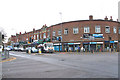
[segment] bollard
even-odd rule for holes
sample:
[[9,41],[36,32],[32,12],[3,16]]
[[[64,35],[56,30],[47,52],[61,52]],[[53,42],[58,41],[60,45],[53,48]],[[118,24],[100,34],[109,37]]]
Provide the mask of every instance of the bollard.
[[41,54],[41,49],[39,49],[39,54]]
[[31,50],[28,50],[29,55],[31,52]]

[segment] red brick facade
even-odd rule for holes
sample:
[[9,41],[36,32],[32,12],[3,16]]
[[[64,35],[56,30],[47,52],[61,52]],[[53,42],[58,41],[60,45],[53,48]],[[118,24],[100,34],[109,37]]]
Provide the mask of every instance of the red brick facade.
[[[75,51],[76,46],[75,43],[80,43],[79,45],[80,47],[84,47],[84,42],[104,42],[100,45],[102,45],[102,49],[105,49],[105,44],[107,41],[111,41],[111,45],[110,43],[109,46],[110,44],[112,48],[113,47],[116,45],[117,45],[117,47],[114,47],[118,49],[119,47],[118,46],[118,42],[120,39],[119,31],[119,27],[120,25],[118,21],[113,21],[111,16],[111,18],[109,21],[107,17],[106,16],[105,20],[95,20],[94,21],[93,16],[89,16],[89,20],[82,20],[74,21],[66,22],[50,26],[51,27],[46,27],[46,25],[44,25],[41,29],[37,30],[33,29],[33,31],[27,33],[21,34],[22,33],[15,35],[17,36],[11,36],[11,42],[12,40],[15,44],[16,43],[18,38],[18,42],[21,41],[26,41],[28,37],[28,42],[30,38],[30,37],[35,36],[36,36],[34,40],[39,40],[43,39],[44,36],[43,36],[45,32],[46,37],[45,38],[51,37],[50,38],[50,40],[54,43],[61,43],[62,41],[62,48],[64,52],[65,47],[64,43],[70,44],[71,43],[75,44],[73,46],[71,45],[67,45],[68,47],[72,46]],[[85,34],[102,34],[103,36],[103,38],[96,38],[93,40],[92,41],[88,39],[86,39],[82,36]],[[60,36],[62,36],[62,40],[61,41],[55,40],[53,40],[53,31],[55,31],[55,36],[56,38]],[[95,32],[95,26],[100,26],[100,32],[98,33]],[[84,33],[84,27],[89,27],[89,33]],[[76,34],[73,33],[73,28],[78,28],[78,33]],[[110,28],[110,33],[106,33],[106,26],[109,26]],[[64,34],[64,30],[67,29],[68,29],[68,34]],[[59,35],[58,32],[60,30],[62,29],[62,35]],[[117,29],[116,30],[116,33],[114,33],[113,28]],[[113,40],[114,42],[113,44],[112,42]],[[38,36],[39,38],[39,39],[37,38]],[[48,35],[49,32],[49,37]],[[41,34],[41,39],[40,37]],[[89,46],[91,46],[90,44]],[[112,39],[109,39],[110,38]]]

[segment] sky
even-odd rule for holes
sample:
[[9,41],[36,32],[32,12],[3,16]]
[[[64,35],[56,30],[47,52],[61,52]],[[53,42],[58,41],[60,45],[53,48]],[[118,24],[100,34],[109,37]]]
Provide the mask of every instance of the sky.
[[[10,37],[11,35],[15,35],[15,34],[20,32],[24,33],[25,31],[28,32],[33,30],[33,28],[37,29],[35,30],[40,29],[45,23],[48,27],[49,26],[63,22],[73,21],[78,20],[87,20],[89,19],[89,15],[93,15],[93,18],[96,19],[104,19],[107,15],[109,20],[111,15],[112,16],[114,21],[116,21],[118,18],[118,3],[120,0],[0,0],[0,29],[4,29],[5,30],[3,31],[7,33],[7,37]],[[61,15],[60,16],[60,11],[63,14]]]

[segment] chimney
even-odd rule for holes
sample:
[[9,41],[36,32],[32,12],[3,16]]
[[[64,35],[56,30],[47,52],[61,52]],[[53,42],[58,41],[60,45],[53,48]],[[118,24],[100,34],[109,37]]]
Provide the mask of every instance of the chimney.
[[112,16],[110,16],[110,20],[113,21]]
[[33,31],[35,31],[35,28],[33,28]]
[[26,35],[26,30],[25,33]]
[[104,20],[108,20],[107,15],[104,19]]
[[93,16],[91,14],[89,17],[89,20],[93,20]]
[[118,20],[117,18],[117,22],[120,22]]
[[46,23],[45,26],[46,28]]
[[20,33],[21,35],[21,32]]

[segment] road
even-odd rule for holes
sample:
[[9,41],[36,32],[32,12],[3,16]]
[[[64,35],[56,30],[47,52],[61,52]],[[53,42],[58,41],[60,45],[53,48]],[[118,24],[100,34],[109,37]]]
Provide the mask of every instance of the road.
[[52,54],[47,54],[41,55],[27,54],[19,52],[10,52],[11,57],[16,57],[16,60],[5,62],[2,65],[3,78],[118,78],[118,53],[102,53],[90,54],[86,53],[82,54],[83,53],[77,54],[58,54],[60,53]]

